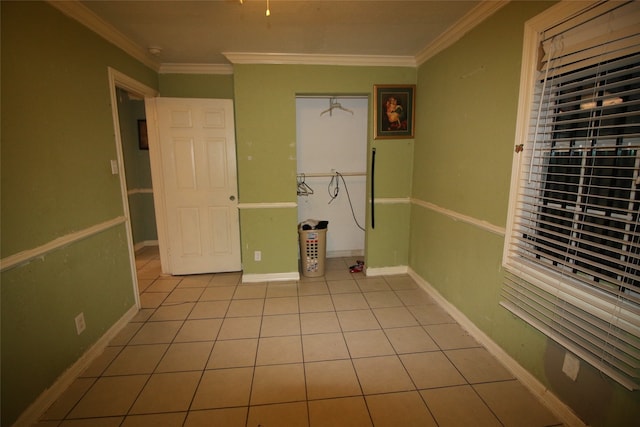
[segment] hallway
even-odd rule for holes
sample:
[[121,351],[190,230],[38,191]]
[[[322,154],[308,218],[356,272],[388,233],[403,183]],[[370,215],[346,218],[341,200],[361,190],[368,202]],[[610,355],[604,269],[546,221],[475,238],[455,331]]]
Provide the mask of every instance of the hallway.
[[68,426],[222,426],[226,427],[365,426],[504,426],[525,427],[562,426],[561,422],[475,341],[407,275],[368,278],[361,273],[349,274],[348,266],[356,260],[343,258],[328,259],[325,277],[289,282],[240,284],[241,273],[231,273],[179,277],[161,276],[157,248],[146,248],[138,253],[137,260],[142,309],[104,352],[42,417],[39,427]]

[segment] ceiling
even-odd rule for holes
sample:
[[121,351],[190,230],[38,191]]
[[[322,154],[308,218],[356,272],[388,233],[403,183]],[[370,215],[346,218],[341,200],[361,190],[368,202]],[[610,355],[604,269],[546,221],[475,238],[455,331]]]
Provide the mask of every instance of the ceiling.
[[[145,56],[159,68],[164,64],[191,64],[228,66],[250,54],[255,57],[296,56],[311,58],[384,58],[388,61],[398,60],[400,66],[407,61],[415,63],[418,56],[462,22],[482,19],[504,2],[476,0],[467,1],[459,0],[436,1],[400,0],[269,0],[270,17],[265,15],[268,0],[220,0],[196,1],[178,0],[114,1],[82,0],[73,2],[51,1],[52,4],[118,44]],[[159,48],[159,53],[150,55],[149,48]]]

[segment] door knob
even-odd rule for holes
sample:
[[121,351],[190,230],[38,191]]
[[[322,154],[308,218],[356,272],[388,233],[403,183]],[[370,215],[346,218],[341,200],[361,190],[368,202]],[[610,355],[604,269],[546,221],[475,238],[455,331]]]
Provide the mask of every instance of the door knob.
[[235,200],[235,196],[233,195],[232,194],[229,198],[229,200],[234,201]]

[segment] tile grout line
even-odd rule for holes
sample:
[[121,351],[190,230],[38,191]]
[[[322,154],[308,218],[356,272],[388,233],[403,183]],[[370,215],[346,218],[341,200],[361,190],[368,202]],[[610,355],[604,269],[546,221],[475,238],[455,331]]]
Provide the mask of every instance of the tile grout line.
[[[249,385],[249,391],[245,421],[245,426],[248,426],[251,413],[253,390],[255,383],[257,363],[258,361],[258,354],[260,350],[260,340],[262,336],[262,325],[263,325],[266,302],[268,290],[268,282],[265,286],[265,293],[263,301],[258,330],[258,334],[257,338],[256,349],[253,362],[252,370],[251,381]],[[233,301],[235,297],[235,293],[232,297],[231,301]],[[236,292],[239,286],[240,285],[236,285]],[[232,306],[230,302],[229,307]],[[226,314],[225,319],[226,321]]]
[[[309,388],[307,378],[307,373],[305,355],[305,349],[303,337],[302,326],[302,317],[301,302],[300,300],[301,296],[299,290],[300,285],[300,281],[296,281],[296,291],[298,298],[298,325],[302,359],[303,373],[304,382],[305,390],[305,396],[306,400],[305,404],[307,412],[307,425],[311,427],[311,412],[309,394]],[[245,427],[249,427],[248,425]]]
[[[222,328],[222,324],[225,322],[221,322],[220,326],[218,330],[213,339],[211,348],[208,355],[207,359],[204,364],[200,377],[196,385],[192,396],[189,402],[184,419],[182,423],[183,427],[185,425],[189,417],[189,415],[192,411],[192,407],[201,384],[207,369],[208,364],[212,357],[216,342]],[[198,302],[202,302],[200,299],[204,293],[203,291],[198,300],[194,305],[187,316],[181,328],[182,329],[186,323],[196,306]],[[226,314],[229,308],[230,303],[225,310],[225,315],[222,319],[226,318]],[[215,275],[206,283],[209,284],[215,279]],[[179,330],[176,336],[181,332]],[[206,285],[205,290],[209,287]]]
[[[349,280],[353,280],[359,290],[358,292],[347,292],[361,295],[368,307],[368,310],[374,318],[380,331],[391,346],[395,356],[400,362],[404,370],[414,387],[413,391],[417,392],[420,396],[422,402],[433,419],[437,422],[433,413],[427,404],[425,399],[412,376],[410,374],[401,356],[405,354],[416,354],[423,353],[423,351],[413,351],[409,353],[399,353],[399,351],[393,344],[390,338],[389,332],[394,329],[399,329],[409,326],[394,326],[384,327],[380,317],[380,312],[376,313],[375,308],[389,308],[385,306],[372,307],[370,302],[366,297],[366,293],[382,292],[382,289],[366,290],[359,284],[357,278],[352,276]],[[476,389],[473,385],[514,381],[518,382],[517,379],[505,379],[498,381],[485,381],[475,384],[471,384],[467,378],[463,375],[458,366],[454,364],[440,344],[434,338],[427,328],[430,324],[423,324],[416,313],[409,308],[414,306],[409,305],[387,279],[383,276],[384,281],[390,288],[391,293],[399,300],[402,305],[398,306],[407,310],[411,316],[411,318],[417,322],[417,325],[434,343],[439,350],[432,350],[438,352],[445,356],[446,360],[453,366],[458,374],[463,378],[466,383],[465,385],[472,388],[475,394],[489,411],[501,424],[503,423],[494,411]],[[360,396],[364,401],[371,423],[374,424],[373,415],[370,408],[360,379],[355,368],[353,355],[349,347],[345,336],[344,323],[337,314],[342,311],[354,311],[357,309],[349,310],[338,310],[335,305],[334,296],[340,294],[345,294],[341,292],[332,293],[326,278],[318,283],[323,283],[327,290],[327,294],[316,294],[319,295],[328,295],[334,309],[327,311],[318,311],[321,312],[332,313],[335,317],[340,330],[342,341],[346,348],[348,356],[352,369],[354,370],[360,391]],[[252,405],[252,396],[259,353],[261,340],[265,338],[270,338],[263,335],[262,327],[264,326],[268,299],[278,298],[278,296],[269,297],[269,283],[265,282],[266,287],[264,297],[260,299],[263,301],[258,330],[256,349],[253,359],[253,371],[249,388],[249,401],[247,405],[247,410],[245,422],[246,427],[250,419],[251,407],[275,405],[277,403],[268,403],[256,405]],[[302,354],[302,363],[307,413],[307,421],[310,426],[311,418],[309,391],[309,387],[306,368],[307,363],[304,352],[304,341],[303,337],[306,335],[318,335],[325,332],[315,332],[311,334],[303,334],[301,300],[300,287],[304,284],[301,280],[295,282],[296,288],[296,300],[298,307],[297,313],[298,323],[298,334],[299,342]],[[185,414],[183,421],[184,426],[188,420],[189,413],[198,411],[191,409],[201,383],[210,361],[213,356],[213,352],[220,336],[224,324],[231,307],[231,303],[234,299],[239,286],[236,281],[234,292],[229,301],[217,332],[213,338],[212,345],[201,372],[200,377],[197,383],[187,409],[184,411],[176,411]],[[133,400],[126,414],[118,417],[122,417],[121,425],[125,422],[127,417],[133,415],[148,415],[146,414],[131,414],[130,412],[140,397],[145,388],[154,374],[161,374],[156,371],[171,348],[171,346],[177,343],[176,339],[189,320],[189,318],[203,294],[204,290],[191,308],[184,319],[181,319],[182,323],[160,357],[137,395]],[[124,344],[119,346],[120,348],[117,352],[101,371],[99,375],[92,380],[92,384],[83,392],[81,397],[79,397],[61,420],[54,420],[59,424],[65,421],[74,408],[81,402],[83,398],[95,385],[99,379],[106,378],[104,374],[124,350],[129,347],[142,346],[147,344],[142,343],[138,344],[131,344],[135,337],[141,332],[142,325],[138,330],[129,336]],[[164,320],[151,320],[154,314],[162,307],[166,307],[173,304],[164,305],[164,302],[168,299],[171,292],[169,292],[158,305],[153,308],[153,312],[142,322],[130,322],[133,323],[142,323],[143,326],[154,322],[160,322]],[[448,350],[461,350],[469,348],[485,348],[480,345],[469,347],[466,346],[453,348]],[[371,395],[381,395],[398,393],[402,393],[405,391],[396,391],[392,392],[387,392],[371,393]],[[362,330],[358,329],[350,332],[359,332],[369,330],[367,329]],[[96,418],[112,418],[111,416],[95,417]],[[143,266],[147,266],[152,260],[148,260]],[[453,386],[435,387],[435,389],[445,388]],[[434,324],[434,325],[449,324],[446,322]],[[215,275],[209,280],[208,285],[212,282]],[[189,301],[183,301],[179,304],[189,303]],[[338,399],[343,397],[333,397],[329,399]],[[346,279],[337,279],[333,281],[348,280]],[[178,289],[179,284],[172,289]],[[335,359],[327,359],[328,362]],[[275,363],[276,366],[282,363]],[[207,286],[203,287],[206,291]],[[191,342],[200,342],[198,341],[188,341]],[[155,278],[154,282],[159,279]],[[317,313],[313,311],[309,313]]]

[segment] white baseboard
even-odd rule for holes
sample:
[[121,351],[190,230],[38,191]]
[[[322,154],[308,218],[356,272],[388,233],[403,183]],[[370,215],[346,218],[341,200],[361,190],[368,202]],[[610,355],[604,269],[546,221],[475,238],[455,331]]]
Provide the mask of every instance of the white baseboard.
[[13,425],[13,427],[29,427],[35,425],[39,419],[49,408],[89,366],[98,356],[100,356],[109,343],[135,316],[138,312],[138,308],[134,305],[91,347],[47,389],[41,393],[35,401],[24,411]]
[[[297,272],[292,272],[286,273],[257,274],[243,274],[242,279],[242,283],[272,282],[275,281],[293,281],[300,280],[300,274]],[[390,275],[407,274],[408,268],[407,266],[392,266],[394,267],[366,268],[366,276],[375,276]]]
[[408,266],[394,266],[390,267],[368,268],[367,267],[365,271],[367,276],[377,276],[390,275],[407,274],[408,270]]
[[433,286],[423,279],[413,270],[409,268],[408,273],[420,287],[422,287],[450,316],[491,354],[500,362],[528,389],[551,411],[563,421],[564,425],[572,427],[586,427],[583,421],[563,402],[548,389],[536,378],[525,369],[481,330],[459,310],[442,296]]
[[297,272],[291,272],[287,273],[280,273],[258,274],[242,274],[242,283],[272,282],[277,281],[296,281],[300,279],[300,274]]
[[134,245],[134,251],[136,252],[144,248],[145,247],[153,246],[157,246],[159,245],[158,240],[149,240],[147,241],[139,242]]

